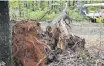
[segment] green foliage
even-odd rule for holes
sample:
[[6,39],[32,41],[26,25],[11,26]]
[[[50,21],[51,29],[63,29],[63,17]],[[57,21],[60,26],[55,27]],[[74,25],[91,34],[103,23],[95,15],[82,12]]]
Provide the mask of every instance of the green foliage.
[[73,7],[72,10],[70,8],[69,12],[69,16],[73,17],[72,18],[76,20],[81,20],[79,21],[86,19],[86,16],[80,14],[79,11],[73,10]]
[[102,8],[99,6],[95,6],[97,7],[88,7],[89,12],[90,11],[94,11],[95,12],[99,10],[100,9]]
[[45,19],[53,19],[57,16],[56,15],[53,11],[53,13],[49,14],[48,13],[45,17]]
[[42,17],[42,14],[43,16],[45,12],[41,10],[38,10],[30,12],[30,18],[33,19],[38,19]]
[[[47,20],[55,18],[57,14],[58,14],[64,9],[66,1],[35,1],[31,0],[25,1],[16,0],[18,1],[11,0],[13,1],[9,1],[10,13],[10,18],[14,20],[22,19],[26,20],[24,19],[37,19],[35,20],[42,18],[43,20]],[[75,6],[73,4],[74,0],[72,1],[70,1],[69,13],[69,17],[70,15],[73,19],[78,20],[84,20],[87,18],[85,16],[80,14],[78,10],[77,12],[75,9]],[[94,10],[92,11],[96,11],[100,9],[100,7],[94,8],[96,7],[88,7],[89,12],[90,11]],[[48,13],[45,13],[49,10],[52,10]],[[92,4],[92,1],[91,2]],[[52,5],[53,4],[55,5]]]
[[16,1],[11,1],[13,2],[9,2],[9,6],[13,7],[11,6],[17,6],[18,4],[18,2]]
[[[44,2],[46,1],[34,1],[30,0],[28,1],[11,1],[9,2],[10,12],[10,18],[14,20],[23,19],[40,19],[44,14],[45,16],[45,17],[42,19],[50,19],[55,18],[56,14],[54,12],[50,12],[49,14],[46,13],[46,15],[45,14],[46,11],[47,12],[49,9],[48,5],[48,1]],[[27,8],[26,6],[27,4]],[[21,16],[20,14],[21,12]],[[39,4],[40,4],[40,5],[39,6]],[[34,10],[33,11],[33,9],[34,9]]]

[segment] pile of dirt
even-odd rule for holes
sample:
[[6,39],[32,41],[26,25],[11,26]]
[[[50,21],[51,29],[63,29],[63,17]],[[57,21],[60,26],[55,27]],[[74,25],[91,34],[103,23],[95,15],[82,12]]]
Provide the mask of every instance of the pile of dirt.
[[12,39],[12,48],[13,58],[15,62],[15,65],[18,66],[20,66],[17,64],[20,64],[24,66],[45,66],[45,62],[46,62],[43,58],[45,57],[44,44],[41,40],[40,42],[39,36],[40,24],[38,22],[30,21],[21,21],[17,23],[13,26]]
[[56,60],[55,60],[51,63],[47,65],[50,66],[104,66],[104,61],[100,59],[92,57],[88,54],[87,55],[86,50],[81,51],[83,52],[83,53],[79,55],[77,52],[74,52],[70,50],[66,50],[64,51],[60,54],[58,54]]
[[68,40],[67,38],[66,48],[64,49],[59,53],[59,48],[57,51],[57,49],[53,52],[55,53],[50,55],[52,59],[53,58],[52,60],[51,58],[51,62],[46,66],[104,66],[104,61],[103,57],[102,59],[99,57],[95,57],[91,55],[90,54],[87,49],[85,49],[84,45],[85,47],[85,40],[84,39],[77,36],[71,36]]

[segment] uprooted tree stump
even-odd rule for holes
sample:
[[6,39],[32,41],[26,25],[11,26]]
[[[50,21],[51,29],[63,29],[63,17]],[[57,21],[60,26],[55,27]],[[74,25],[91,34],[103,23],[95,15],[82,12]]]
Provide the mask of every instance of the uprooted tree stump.
[[[51,48],[51,50],[54,50],[49,54],[51,55],[48,55],[48,59],[47,64],[53,63],[57,61],[57,55],[62,54],[64,50],[65,51],[69,51],[70,52],[69,50],[76,52],[78,54],[80,54],[80,51],[85,50],[85,39],[82,38],[77,36],[69,35],[69,37],[61,36],[63,35],[61,31],[59,31],[61,30],[57,28],[59,27],[55,28],[50,29],[53,31],[48,31],[47,30],[48,34],[45,32],[47,37],[49,37],[45,40],[47,41],[47,45],[48,43],[50,47],[54,47],[52,46],[55,45],[54,48],[55,49]],[[48,26],[48,27],[52,28],[49,26]],[[51,33],[51,37],[50,35]],[[61,41],[60,39],[61,37]],[[58,40],[55,40],[56,39]]]
[[13,55],[13,59],[14,58],[16,59],[16,63],[21,64],[24,66],[45,66],[45,60],[43,59],[45,55],[44,46],[44,45],[39,39],[39,35],[38,37],[39,32],[38,34],[40,27],[38,22],[28,22],[30,21],[24,22],[26,21],[22,22],[23,21],[19,22],[15,25],[14,24],[13,29],[12,36],[13,34],[12,41],[12,49],[13,53],[12,51]]
[[66,49],[70,48],[72,50],[76,51],[80,49],[83,49],[81,50],[85,49],[85,39],[81,38],[77,36],[70,36],[70,38],[68,39],[66,39]]

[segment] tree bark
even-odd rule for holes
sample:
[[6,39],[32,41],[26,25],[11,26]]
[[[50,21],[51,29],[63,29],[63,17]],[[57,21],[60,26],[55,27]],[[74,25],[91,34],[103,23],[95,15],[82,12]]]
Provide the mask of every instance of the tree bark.
[[72,1],[68,1],[68,6],[71,6],[70,2]]
[[6,62],[6,65],[4,66],[12,66],[11,61],[11,48],[10,50],[11,46],[10,48],[11,44],[11,40],[10,42],[11,38],[11,32],[10,27],[9,14],[8,1],[0,1],[0,64],[2,60],[5,64]]
[[73,0],[73,7],[75,4],[75,0]]
[[18,0],[18,5],[19,13],[19,17],[21,17],[21,9],[20,5],[21,5],[19,1]]

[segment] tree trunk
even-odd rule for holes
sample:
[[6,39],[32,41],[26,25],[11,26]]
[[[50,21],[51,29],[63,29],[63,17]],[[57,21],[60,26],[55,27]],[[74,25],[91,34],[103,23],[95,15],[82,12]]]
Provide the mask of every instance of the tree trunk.
[[[52,5],[52,11],[54,9],[54,5]],[[52,4],[55,2],[52,0],[52,1],[51,5]]]
[[33,11],[35,11],[35,1],[34,0],[32,5],[33,7]]
[[8,1],[0,1],[0,59],[0,63],[3,63],[1,61],[2,61],[7,64],[4,66],[12,66],[11,61],[11,48],[10,50],[11,46],[10,48],[11,44],[11,40],[10,42],[11,36],[10,26],[9,23],[10,25],[9,16],[9,12],[8,5]]
[[68,1],[68,6],[71,6],[70,2],[72,1]]
[[73,7],[75,4],[75,0],[73,0]]
[[19,13],[19,17],[21,17],[21,9],[20,5],[21,5],[19,1],[18,2],[18,7]]

